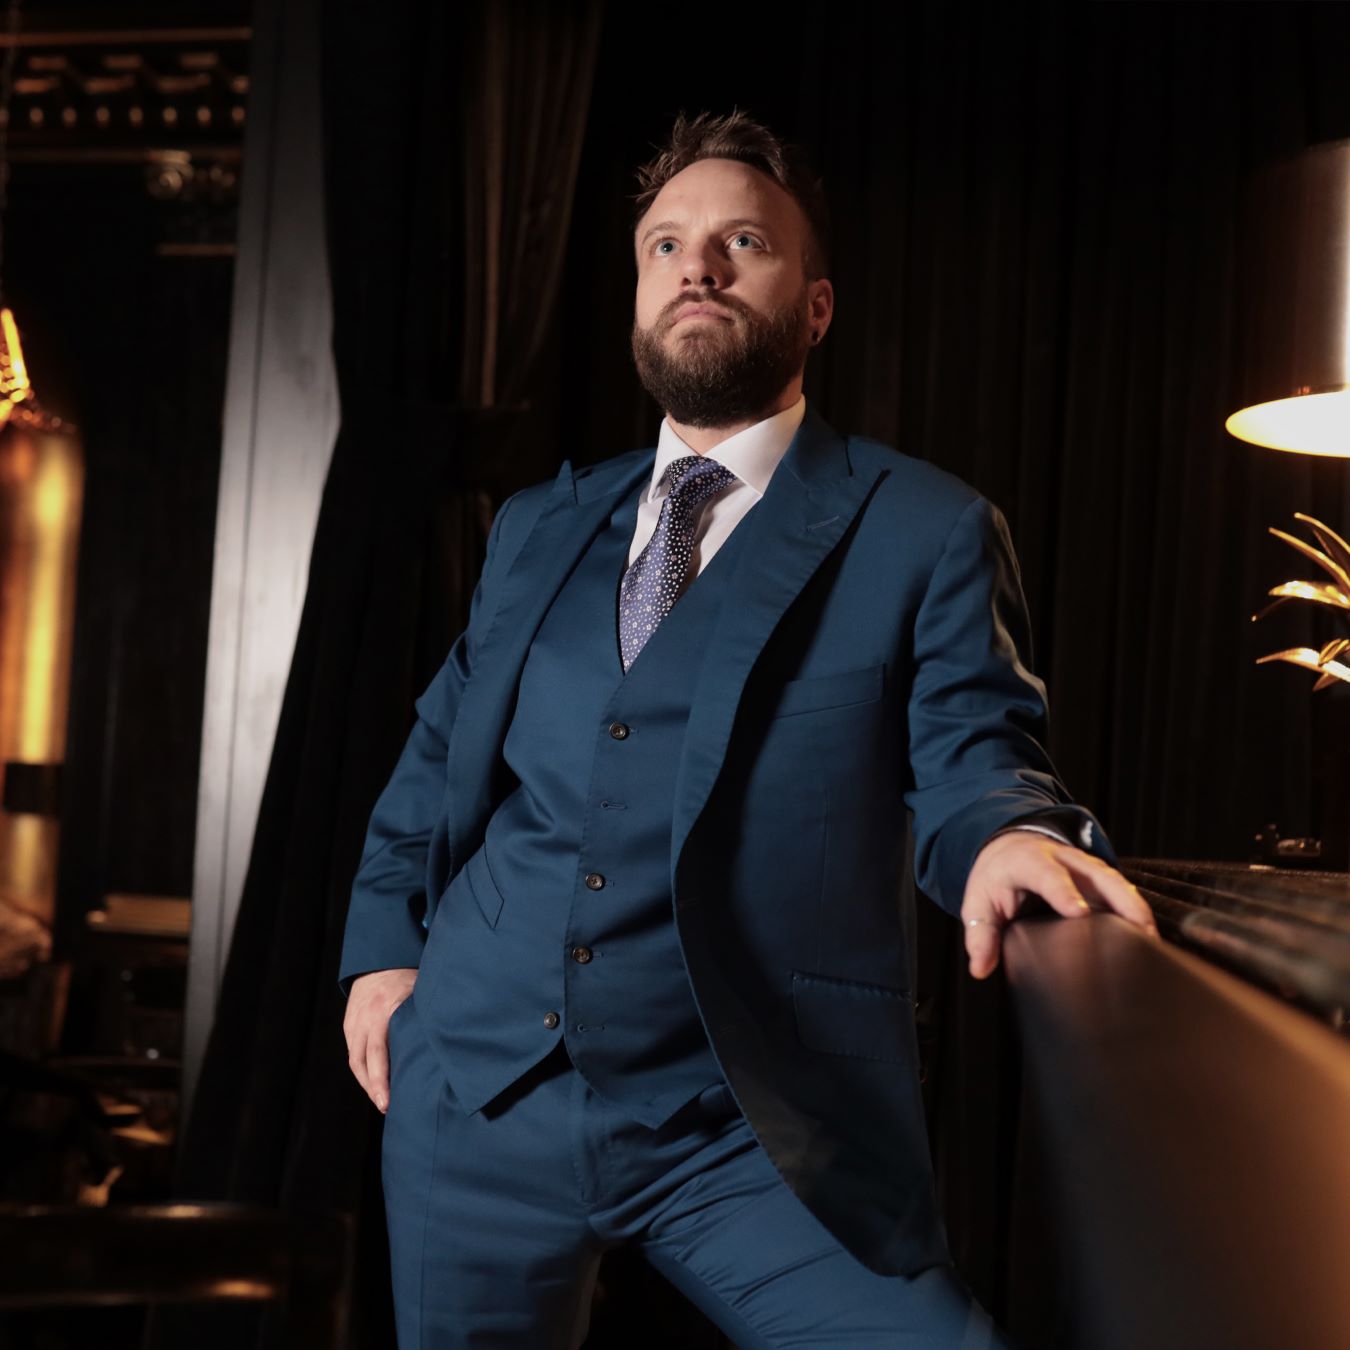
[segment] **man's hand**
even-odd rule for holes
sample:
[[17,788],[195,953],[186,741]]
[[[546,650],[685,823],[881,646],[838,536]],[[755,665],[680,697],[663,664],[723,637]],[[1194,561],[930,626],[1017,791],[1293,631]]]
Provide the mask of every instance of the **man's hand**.
[[1015,916],[1029,893],[1040,895],[1061,917],[1085,917],[1095,908],[1114,911],[1155,937],[1159,936],[1150,907],[1131,883],[1115,869],[1086,851],[1027,830],[1012,830],[996,836],[981,849],[970,872],[961,909],[971,975],[982,980],[998,966],[1002,927]]
[[381,1112],[387,1111],[389,1095],[389,1066],[387,1040],[388,1024],[394,1010],[411,994],[417,975],[417,968],[394,968],[364,973],[354,980],[350,989],[343,1026],[349,1052],[349,1064],[361,1086]]

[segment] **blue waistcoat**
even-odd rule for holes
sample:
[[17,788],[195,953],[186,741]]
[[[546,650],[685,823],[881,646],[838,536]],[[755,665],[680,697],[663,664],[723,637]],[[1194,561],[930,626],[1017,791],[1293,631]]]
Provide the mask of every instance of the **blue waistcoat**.
[[467,1111],[484,1107],[563,1040],[573,1063],[595,1090],[653,1128],[721,1076],[695,1005],[672,916],[671,849],[674,779],[699,666],[746,532],[736,528],[623,673],[618,638],[618,595],[643,484],[612,513],[557,594],[530,647],[502,754],[517,783],[492,814],[482,843],[453,885],[449,909],[436,923],[448,923],[455,1008],[451,1086]]

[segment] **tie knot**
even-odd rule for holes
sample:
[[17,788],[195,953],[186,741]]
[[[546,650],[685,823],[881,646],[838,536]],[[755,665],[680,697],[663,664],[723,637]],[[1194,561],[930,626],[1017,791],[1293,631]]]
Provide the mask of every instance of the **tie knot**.
[[671,482],[671,493],[688,494],[692,489],[696,489],[695,495],[706,496],[735,479],[735,475],[718,461],[705,456],[695,454],[679,458],[668,464],[663,477]]

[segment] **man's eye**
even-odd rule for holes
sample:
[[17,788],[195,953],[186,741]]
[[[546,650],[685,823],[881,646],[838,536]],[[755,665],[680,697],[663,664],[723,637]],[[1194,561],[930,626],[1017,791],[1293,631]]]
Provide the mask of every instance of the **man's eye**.
[[732,243],[738,245],[744,243],[753,246],[758,244],[756,237],[745,233],[741,233],[734,237]]
[[668,245],[673,248],[674,244],[673,240],[666,239],[664,240],[658,241],[654,248],[654,252],[661,254],[663,249]]

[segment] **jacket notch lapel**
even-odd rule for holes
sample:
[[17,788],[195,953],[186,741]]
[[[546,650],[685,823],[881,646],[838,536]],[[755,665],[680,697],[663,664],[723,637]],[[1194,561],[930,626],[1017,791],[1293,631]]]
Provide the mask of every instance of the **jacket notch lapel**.
[[750,530],[699,669],[682,753],[676,771],[670,877],[675,888],[683,848],[721,770],[744,686],[749,674],[780,619],[848,529],[885,470],[858,472],[851,467],[845,442],[808,407],[807,416],[760,500],[736,528]]

